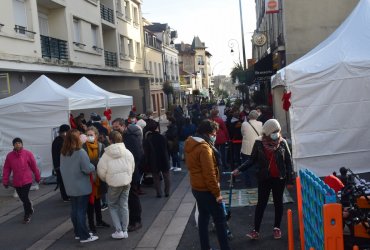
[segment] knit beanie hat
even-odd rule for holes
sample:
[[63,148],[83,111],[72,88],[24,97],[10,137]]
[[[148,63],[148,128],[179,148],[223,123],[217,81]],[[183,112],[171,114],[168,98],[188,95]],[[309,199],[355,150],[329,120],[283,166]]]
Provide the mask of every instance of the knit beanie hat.
[[21,139],[17,137],[18,138],[14,138],[12,142],[13,146],[17,143],[18,143],[18,142],[23,144],[23,141]]
[[262,129],[262,133],[266,135],[266,136],[270,136],[273,132],[282,130],[281,129],[281,127],[279,123],[276,119],[268,119],[264,124]]
[[142,129],[146,126],[146,122],[142,119],[141,119],[137,121],[136,125],[137,125]]
[[250,111],[249,116],[248,114],[249,119],[253,119],[254,120],[258,118],[259,117],[259,113],[255,110],[251,110],[253,111]]

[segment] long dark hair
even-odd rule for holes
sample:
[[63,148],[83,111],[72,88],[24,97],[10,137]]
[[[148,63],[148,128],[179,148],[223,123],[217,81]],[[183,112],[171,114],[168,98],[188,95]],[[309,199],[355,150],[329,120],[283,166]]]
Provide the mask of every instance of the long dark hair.
[[70,156],[74,153],[73,152],[82,148],[82,143],[79,137],[80,133],[77,129],[72,129],[68,131],[65,138],[64,139],[63,145],[61,150],[61,154],[64,156]]

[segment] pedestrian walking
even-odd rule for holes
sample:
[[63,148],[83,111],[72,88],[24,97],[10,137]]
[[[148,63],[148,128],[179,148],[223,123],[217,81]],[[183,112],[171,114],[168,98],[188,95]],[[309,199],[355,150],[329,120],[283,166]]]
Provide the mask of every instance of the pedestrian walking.
[[70,130],[70,126],[66,124],[64,124],[59,127],[59,135],[53,140],[52,147],[52,158],[54,170],[57,178],[57,187],[59,187],[60,192],[62,200],[65,202],[69,202],[70,200],[67,194],[66,193],[63,180],[60,171],[60,159],[61,149],[63,145],[64,139],[66,135],[66,133]]
[[223,121],[221,117],[219,117],[219,109],[215,109],[211,111],[211,119],[217,123],[218,123],[219,129],[217,130],[217,134],[215,144],[215,146],[220,153],[221,155],[222,163],[222,167],[223,171],[228,169],[227,164],[227,144],[229,140],[229,136],[227,128],[224,121]]
[[255,141],[250,158],[239,167],[233,171],[233,175],[237,175],[241,172],[244,171],[257,163],[258,198],[257,206],[255,210],[254,225],[254,229],[245,236],[255,240],[259,238],[260,227],[264,212],[267,205],[270,193],[272,190],[273,199],[275,210],[275,219],[273,229],[273,236],[276,240],[281,238],[281,231],[280,226],[283,214],[283,195],[286,184],[291,184],[294,175],[292,165],[291,154],[286,140],[281,137],[281,128],[279,122],[275,119],[270,119],[265,122],[262,129],[262,137],[260,137]]
[[171,157],[172,162],[172,166],[169,170],[177,171],[181,171],[181,168],[179,156],[179,144],[178,129],[176,123],[176,119],[172,116],[168,118],[168,119],[170,123],[167,127],[167,131],[165,132],[165,136],[167,140],[168,144],[168,150]]
[[25,224],[30,222],[32,214],[34,213],[34,208],[33,210],[32,204],[29,198],[29,193],[33,180],[33,174],[36,182],[39,183],[40,181],[40,172],[36,165],[36,161],[33,155],[33,153],[23,148],[23,141],[19,138],[14,138],[12,142],[13,146],[13,151],[7,154],[3,169],[3,177],[2,182],[5,188],[9,188],[9,178],[12,172],[13,176],[13,185],[19,197],[23,204],[24,210],[24,216],[23,223]]
[[170,187],[170,175],[169,171],[170,167],[169,157],[167,147],[167,142],[165,137],[159,133],[159,123],[154,121],[146,125],[148,126],[147,131],[145,135],[144,144],[145,165],[149,168],[152,174],[153,178],[154,186],[156,190],[156,194],[157,198],[162,198],[162,191],[160,177],[162,174],[164,181],[164,191],[165,197],[169,197]]
[[135,168],[134,158],[131,152],[127,149],[122,141],[122,135],[117,131],[110,132],[109,138],[111,145],[105,148],[105,152],[100,159],[97,167],[97,171],[100,178],[108,184],[108,205],[113,224],[115,228],[115,232],[112,234],[112,238],[119,239],[128,238],[127,228],[129,219],[128,200],[130,185]]
[[207,250],[211,249],[209,241],[208,227],[210,216],[212,216],[215,226],[218,240],[221,250],[228,250],[230,249],[227,237],[227,230],[225,213],[222,203],[222,199],[220,187],[220,175],[218,166],[221,164],[221,158],[216,148],[214,147],[218,126],[216,122],[206,119],[199,123],[196,135],[188,138],[185,143],[185,159],[190,175],[190,180],[192,188],[192,192],[196,200],[199,212],[198,222],[200,242],[202,250]]
[[90,174],[95,172],[95,167],[91,163],[86,151],[82,149],[82,144],[79,138],[79,131],[76,129],[72,129],[67,132],[61,151],[60,169],[65,186],[67,195],[70,197],[71,203],[71,219],[74,229],[75,239],[83,243],[91,242],[96,240],[100,237],[90,234],[86,223],[86,216],[89,197],[92,191],[92,187],[90,181]]

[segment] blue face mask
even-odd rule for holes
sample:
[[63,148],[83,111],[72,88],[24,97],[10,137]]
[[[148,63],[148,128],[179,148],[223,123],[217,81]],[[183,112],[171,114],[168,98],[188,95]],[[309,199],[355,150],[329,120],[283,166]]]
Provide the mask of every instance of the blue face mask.
[[216,140],[216,136],[212,135],[210,137],[210,142],[212,142],[214,144]]
[[278,132],[276,133],[272,133],[270,136],[271,139],[275,141],[276,139],[277,141],[279,137],[279,133]]

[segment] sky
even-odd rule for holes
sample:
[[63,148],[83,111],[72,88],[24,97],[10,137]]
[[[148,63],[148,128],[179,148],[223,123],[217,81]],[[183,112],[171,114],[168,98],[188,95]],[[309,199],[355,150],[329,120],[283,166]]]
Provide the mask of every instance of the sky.
[[[143,0],[142,9],[142,14],[144,18],[151,22],[168,23],[169,26],[178,31],[178,37],[174,43],[186,43],[191,44],[194,36],[198,36],[202,42],[204,42],[208,52],[212,54],[211,61],[211,65],[214,75],[229,75],[231,70],[236,63],[243,60],[239,4],[239,0]],[[256,25],[255,12],[255,0],[241,0],[244,29],[244,35],[246,59],[252,58],[251,46],[251,38]],[[231,45],[235,53],[231,53]]]

